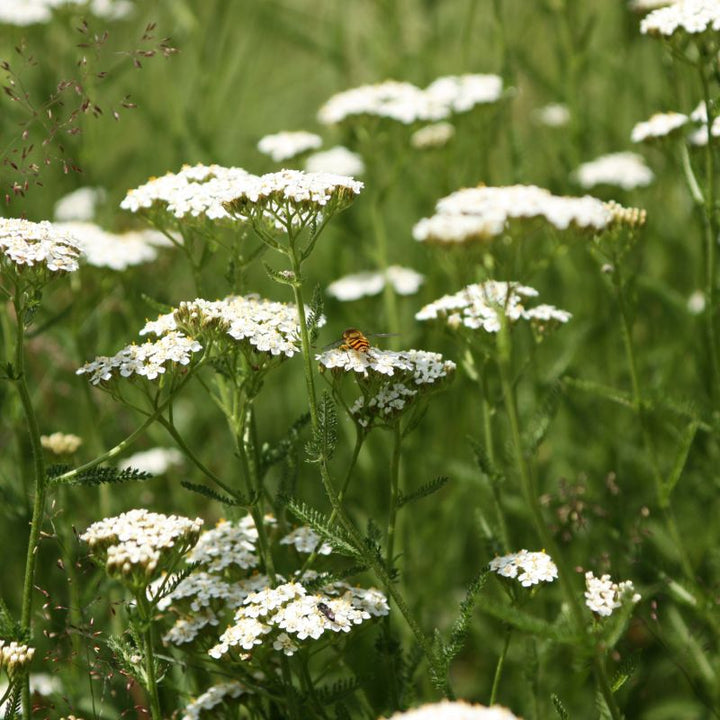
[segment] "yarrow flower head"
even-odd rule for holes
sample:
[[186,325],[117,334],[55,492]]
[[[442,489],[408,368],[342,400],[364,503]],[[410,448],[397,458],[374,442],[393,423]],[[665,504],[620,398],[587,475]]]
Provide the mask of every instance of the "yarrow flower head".
[[502,80],[498,75],[490,74],[465,74],[461,75],[439,77],[426,88],[425,92],[433,104],[446,108],[446,116],[467,112],[479,105],[485,105],[497,102],[502,96],[503,85]]
[[375,617],[386,615],[389,611],[386,599],[376,589],[353,588],[339,581],[322,587],[318,592],[311,593],[299,582],[288,582],[274,588],[268,587],[247,596],[235,615],[234,622],[220,637],[218,644],[209,650],[210,656],[219,659],[232,652],[255,651],[261,646],[291,656],[308,640],[318,640],[325,632],[337,632],[348,633],[355,626]]
[[176,448],[164,448],[158,447],[136,453],[120,462],[117,466],[122,470],[130,468],[155,476],[159,476],[165,474],[171,467],[181,465],[184,457],[180,451]]
[[677,132],[689,122],[690,118],[686,114],[675,112],[655,113],[649,120],[638,123],[634,126],[631,132],[631,141],[635,143],[642,142],[648,142],[667,137]]
[[79,436],[72,434],[66,434],[59,432],[55,432],[48,436],[41,436],[41,444],[43,448],[56,455],[71,455],[77,451],[82,444],[82,440]]
[[454,701],[444,700],[436,703],[426,704],[408,711],[395,713],[390,720],[521,720],[509,710],[503,707],[495,705],[490,707],[476,704],[470,704],[463,701]]
[[543,333],[561,324],[567,323],[573,317],[568,312],[549,305],[538,305],[529,309],[524,306],[525,299],[537,297],[538,293],[535,289],[515,283],[490,280],[480,284],[469,285],[459,292],[452,295],[447,295],[424,307],[414,316],[419,320],[444,319],[451,329],[483,330],[488,333],[498,333],[502,326],[502,317],[511,324],[521,320],[528,320],[536,331]]
[[354,199],[363,189],[363,183],[346,176],[327,173],[310,173],[294,170],[283,170],[249,179],[238,187],[225,201],[224,206],[233,218],[267,222],[268,215],[283,228],[288,222],[305,225],[322,214],[325,219],[349,206]]
[[109,576],[116,577],[133,588],[144,588],[164,569],[172,568],[187,551],[197,543],[203,521],[200,517],[193,520],[175,515],[169,516],[138,509],[93,523],[79,538],[87,542],[93,555],[104,565]]
[[223,204],[237,194],[239,187],[244,187],[247,182],[257,177],[240,168],[215,165],[206,166],[199,164],[194,166],[185,165],[178,173],[168,173],[161,177],[152,179],[137,188],[129,190],[120,207],[133,213],[143,213],[148,215],[160,225],[176,225],[181,221],[184,225],[213,223],[234,224],[238,219],[229,214]]
[[520,552],[494,558],[489,564],[490,570],[504,577],[516,579],[526,588],[544,582],[553,582],[558,576],[557,567],[550,557],[543,551],[531,552],[523,548]]
[[126,378],[139,377],[152,381],[164,375],[168,370],[172,371],[178,366],[189,366],[193,354],[203,349],[200,343],[175,331],[169,332],[155,342],[147,342],[140,345],[128,345],[113,356],[101,356],[77,370],[76,375],[89,374],[91,384],[96,385],[109,382],[120,377]]
[[[295,305],[271,301],[252,294],[245,296],[231,296],[219,301],[209,301],[201,299],[181,303],[176,310],[147,323],[141,331],[140,335],[153,334],[164,336],[179,331],[188,336],[199,339],[206,345],[213,344],[219,353],[226,353],[229,345],[240,348],[255,372],[275,359],[280,360],[291,357],[300,351],[298,311]],[[316,319],[318,326],[322,326],[326,320],[323,316]]]
[[678,35],[697,35],[720,30],[720,4],[715,0],[681,0],[668,6],[657,9],[651,12],[641,21],[640,28],[641,33],[668,38]]
[[4,640],[0,640],[0,670],[4,669],[10,678],[17,672],[21,671],[31,662],[35,653],[35,648],[29,646],[15,641],[8,642]]
[[646,164],[643,157],[637,153],[627,152],[620,152],[601,156],[592,161],[580,165],[574,173],[575,180],[585,189],[593,188],[597,185],[605,185],[618,186],[625,190],[631,190],[638,187],[645,187],[654,181],[654,173]]
[[154,261],[157,257],[157,246],[169,244],[164,236],[157,232],[149,230],[128,232],[117,234],[108,232],[93,223],[85,222],[68,222],[55,224],[58,228],[71,234],[82,251],[82,260],[95,267],[103,267],[118,271],[122,271],[130,267]]
[[314,153],[308,156],[305,162],[305,171],[309,173],[329,173],[355,177],[362,176],[365,172],[365,164],[361,156],[345,147],[341,146],[336,146],[325,151]]
[[236,681],[233,681],[225,683],[214,685],[187,705],[184,710],[181,720],[200,720],[203,712],[212,710],[221,704],[229,702],[228,700],[235,699],[248,692],[244,685]]
[[450,122],[438,122],[421,127],[410,136],[410,143],[413,148],[420,150],[425,150],[443,147],[451,140],[455,133],[455,128]]
[[455,363],[444,359],[440,354],[421,350],[391,351],[372,347],[363,352],[341,346],[316,355],[321,371],[330,370],[334,381],[339,387],[345,374],[352,374],[361,393],[352,403],[348,403],[351,416],[357,424],[367,430],[375,424],[388,425],[395,423],[406,412],[422,408],[420,401],[426,398],[428,394],[442,388],[454,377]]
[[298,552],[309,554],[315,552],[321,555],[330,555],[332,552],[332,547],[327,543],[322,541],[320,536],[311,528],[307,526],[301,526],[292,531],[280,540],[280,544],[293,545]]
[[536,109],[532,113],[532,117],[538,124],[552,128],[565,127],[570,121],[570,113],[569,109],[566,105],[559,103],[552,103]]
[[598,199],[588,196],[578,198],[552,195],[549,191],[535,186],[516,185],[504,187],[480,187],[462,189],[437,201],[435,216],[419,221],[413,228],[413,237],[420,242],[461,243],[473,240],[486,240],[502,235],[511,221],[517,222],[543,220],[559,230],[571,229],[598,231],[605,229],[611,218],[603,203]]
[[633,583],[629,581],[614,583],[608,574],[604,574],[599,578],[595,577],[593,572],[589,571],[585,573],[586,587],[585,597],[587,607],[595,613],[601,616],[609,616],[626,602],[635,604],[641,600],[641,595],[635,592]]
[[105,200],[106,194],[104,188],[94,187],[82,187],[64,196],[54,204],[54,218],[56,222],[67,222],[71,221],[88,222],[94,218],[97,205]]
[[242,521],[232,522],[222,519],[214,528],[203,533],[198,542],[188,555],[188,562],[198,565],[210,572],[221,573],[228,567],[238,567],[242,569],[249,569],[258,566],[258,558],[256,552],[256,544],[258,533],[251,516],[247,515]]
[[56,228],[47,221],[37,223],[22,219],[12,219],[0,218],[0,273],[9,275],[16,281],[26,278],[33,284],[42,284],[52,276],[77,270],[80,251],[78,244],[70,235]]
[[381,293],[387,283],[391,285],[394,291],[400,295],[410,295],[416,293],[424,280],[424,276],[411,269],[398,266],[389,266],[385,272],[379,271],[369,271],[348,275],[333,282],[327,288],[328,294],[343,302],[356,300],[364,297],[377,295]]
[[259,141],[257,147],[260,152],[271,157],[274,162],[283,162],[304,153],[322,147],[322,139],[319,135],[305,131],[287,131],[265,136]]

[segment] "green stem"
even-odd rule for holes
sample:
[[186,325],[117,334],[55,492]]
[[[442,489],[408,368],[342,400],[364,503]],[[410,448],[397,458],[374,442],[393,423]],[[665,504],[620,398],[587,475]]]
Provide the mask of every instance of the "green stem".
[[[507,318],[502,313],[502,323],[498,338],[498,361],[505,408],[510,428],[512,446],[523,494],[530,511],[536,531],[542,543],[558,566],[558,578],[578,634],[588,645],[590,641],[582,608],[571,580],[571,572],[544,520],[535,482],[527,463],[523,448],[514,387],[511,374],[512,346]],[[595,662],[595,673],[599,688],[607,704],[613,720],[619,720],[623,717],[617,705],[605,673],[604,663]],[[596,655],[600,652],[598,648],[593,648]]]
[[145,595],[144,587],[136,596],[136,602],[143,628],[146,687],[150,702],[152,720],[162,720],[163,716],[161,710],[155,666],[154,643],[154,630],[152,620],[152,608]]
[[512,634],[512,628],[508,627],[505,631],[505,637],[502,651],[498,659],[494,676],[490,699],[488,704],[491,706],[495,704],[501,677]]
[[397,516],[397,504],[399,492],[399,469],[401,438],[400,423],[396,422],[393,429],[393,451],[390,470],[389,504],[387,534],[386,564],[389,569],[393,569],[394,559],[394,547]]
[[[385,279],[383,293],[383,300],[386,319],[388,323],[389,332],[394,336],[398,336],[400,329],[400,323],[397,299],[395,291],[387,276],[388,267],[387,232],[380,208],[380,197],[377,196],[372,206],[372,223],[376,246],[376,262]],[[390,344],[394,349],[397,344],[397,337],[393,337]]]

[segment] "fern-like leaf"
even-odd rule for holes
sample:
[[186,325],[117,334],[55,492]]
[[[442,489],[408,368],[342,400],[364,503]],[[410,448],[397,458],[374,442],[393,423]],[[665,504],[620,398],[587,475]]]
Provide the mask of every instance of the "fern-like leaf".
[[361,685],[360,680],[354,676],[353,677],[340,679],[329,686],[327,685],[316,688],[315,693],[318,699],[324,707],[338,702],[349,697],[359,689]]
[[638,665],[637,661],[638,659],[637,655],[631,655],[623,659],[612,679],[611,686],[612,692],[615,693],[630,679],[637,669]]
[[337,415],[334,401],[329,392],[324,392],[318,404],[318,427],[313,433],[313,437],[306,445],[306,450],[309,462],[319,462],[323,460],[329,460],[333,455],[337,438]]
[[351,543],[341,528],[330,522],[330,516],[323,513],[298,500],[288,498],[286,504],[291,513],[303,523],[310,527],[339,554],[355,558],[359,556],[358,550]]
[[560,720],[569,720],[569,715],[561,700],[554,692],[551,696],[551,699],[556,712]]
[[324,304],[323,290],[318,283],[314,289],[308,314],[307,321],[311,344],[315,343],[317,339],[320,326],[323,318]]
[[144,481],[154,478],[152,474],[132,468],[123,469],[112,467],[95,467],[80,473],[68,479],[62,480],[62,475],[71,470],[71,466],[63,466],[55,465],[47,469],[48,481],[48,487],[52,488],[61,485],[71,485],[98,486],[104,484],[114,484],[135,481]]
[[397,502],[398,509],[403,506],[409,503],[428,496],[436,492],[446,485],[449,480],[449,478],[445,476],[440,476],[426,483],[414,491],[408,494],[400,493]]
[[447,643],[442,645],[442,658],[446,671],[454,658],[461,650],[466,640],[472,618],[472,613],[479,595],[488,577],[488,572],[483,572],[469,585],[464,598],[459,607],[459,614],[452,626]]
[[301,433],[305,426],[309,423],[310,417],[309,413],[305,413],[296,420],[291,426],[284,437],[274,445],[263,449],[260,461],[261,474],[264,475],[268,468],[286,459],[292,451],[299,443]]
[[210,499],[217,501],[224,505],[233,507],[237,506],[249,508],[257,501],[257,497],[247,497],[240,495],[234,498],[228,496],[220,493],[204,485],[192,483],[185,481],[181,481],[181,485],[186,489]]
[[527,428],[523,434],[523,446],[526,452],[529,456],[533,456],[544,439],[559,408],[562,392],[562,386],[560,382],[556,382],[552,387],[547,397],[540,408],[535,415],[529,422]]

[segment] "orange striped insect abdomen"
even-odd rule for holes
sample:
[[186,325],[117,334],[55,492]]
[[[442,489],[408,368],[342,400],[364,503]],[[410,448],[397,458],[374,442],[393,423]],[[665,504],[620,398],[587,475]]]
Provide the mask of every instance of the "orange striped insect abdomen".
[[370,348],[370,344],[366,336],[357,328],[348,328],[343,332],[342,337],[343,343],[340,347],[345,350],[350,349],[363,353],[367,353]]

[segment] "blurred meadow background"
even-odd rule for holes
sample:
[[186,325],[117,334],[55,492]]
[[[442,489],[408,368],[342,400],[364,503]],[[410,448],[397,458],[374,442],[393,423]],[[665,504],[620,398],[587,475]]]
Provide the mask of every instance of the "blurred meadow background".
[[[313,342],[317,355],[340,341],[345,328],[360,328],[380,350],[428,349],[457,364],[452,383],[431,398],[416,428],[406,434],[395,470],[393,432],[368,432],[343,503],[348,516],[387,553],[388,474],[396,471],[405,496],[437,484],[436,492],[400,507],[388,572],[438,656],[448,657],[446,680],[440,680],[392,601],[389,619],[353,631],[336,669],[322,667],[323,682],[347,681],[347,686],[318,699],[320,680],[283,677],[282,703],[275,689],[255,705],[229,701],[194,716],[183,708],[219,679],[214,669],[188,650],[157,645],[165,675],[158,689],[164,717],[380,717],[446,696],[506,706],[522,718],[624,718],[697,720],[720,717],[720,572],[718,379],[707,328],[716,324],[717,263],[705,237],[716,232],[716,138],[698,147],[688,140],[689,126],[646,143],[631,142],[632,128],[659,112],[692,113],[703,98],[717,99],[718,30],[674,43],[639,32],[644,12],[620,0],[411,0],[344,3],[321,0],[60,2],[30,23],[22,14],[41,2],[0,0],[0,56],[5,93],[0,97],[1,217],[57,220],[59,200],[80,188],[99,188],[91,220],[113,234],[150,227],[140,215],[119,209],[128,191],[187,164],[237,166],[255,174],[304,168],[308,153],[277,161],[257,148],[265,135],[302,129],[321,136],[323,151],[342,144],[358,155],[362,171],[349,173],[366,184],[351,206],[329,223],[303,270],[306,304],[318,286],[326,320]],[[77,537],[93,522],[136,508],[203,519],[208,530],[221,518],[239,519],[245,511],[184,487],[206,481],[197,466],[178,452],[155,474],[140,481],[60,485],[48,491],[34,578],[32,619],[12,638],[37,648],[29,669],[33,717],[149,717],[145,690],[110,637],[124,632],[127,596],[88,559],[88,546]],[[25,373],[41,434],[72,433],[83,439],[75,453],[45,460],[78,468],[115,446],[141,426],[144,417],[75,373],[84,363],[134,342],[146,321],[199,296],[218,301],[234,289],[292,303],[291,290],[271,278],[260,259],[249,264],[239,284],[227,251],[214,244],[195,274],[177,246],[153,248],[151,260],[119,270],[82,263],[79,270],[44,287],[25,334]],[[456,189],[479,186],[537,185],[560,197],[586,195],[647,211],[647,223],[605,241],[588,230],[564,233],[549,224],[464,243],[417,242],[412,228]],[[325,514],[332,510],[316,465],[306,461],[307,421],[290,431],[309,408],[300,354],[269,373],[254,408],[252,433],[259,448],[283,445],[287,454],[264,475],[264,507],[286,531],[309,520],[293,514],[289,496]],[[317,112],[337,92],[392,79],[425,88],[441,76],[495,74],[503,81],[498,98],[451,115],[449,136],[430,147],[410,138],[429,122],[368,118],[324,125]],[[0,385],[0,535],[3,539],[3,633],[21,618],[28,537],[36,489],[27,419],[9,369]],[[528,323],[514,329],[508,386],[497,347],[459,337],[441,321],[421,322],[414,316],[428,303],[490,278],[532,286],[541,302],[569,311],[573,319],[548,333],[532,333]],[[231,486],[242,486],[242,468],[224,416],[209,398],[206,383],[189,383],[174,401],[172,423],[205,466]],[[558,581],[528,590],[486,571],[492,558],[525,549],[550,553],[577,592],[586,627],[579,630]],[[641,598],[607,619],[584,607],[584,572],[630,581]],[[607,181],[582,180],[580,165],[620,151],[636,153],[647,171],[637,183],[622,169]],[[418,286],[381,288],[369,276],[349,281],[357,299],[344,300],[329,285],[348,275],[391,267],[409,268],[423,277]],[[339,407],[336,447],[328,465],[338,480],[352,459],[356,428]],[[113,466],[137,452],[176,446],[166,428],[155,422],[104,466]],[[328,565],[335,572],[358,565],[349,582],[384,587],[363,554]],[[15,319],[8,299],[2,322],[3,368],[12,363]],[[540,534],[522,482],[524,466],[547,532]],[[515,392],[521,437],[515,438],[506,395]],[[327,371],[316,377],[318,393],[328,388]],[[280,561],[286,575],[304,564]],[[277,270],[282,262],[267,254],[261,259]],[[39,673],[54,681],[41,690]]]

